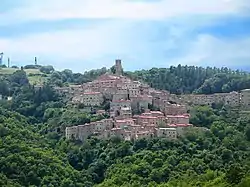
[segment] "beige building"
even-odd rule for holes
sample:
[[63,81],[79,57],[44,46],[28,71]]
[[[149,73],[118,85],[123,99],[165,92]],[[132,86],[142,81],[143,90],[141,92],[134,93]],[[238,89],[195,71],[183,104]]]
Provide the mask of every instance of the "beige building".
[[139,95],[135,97],[130,97],[130,98],[132,102],[131,104],[133,112],[134,111],[140,111],[147,110],[149,105],[151,104],[152,106],[152,96],[148,95]]
[[153,132],[149,131],[141,131],[137,133],[136,132],[135,139],[149,138],[153,138],[155,136]]
[[234,106],[239,106],[240,104],[240,93],[233,91],[234,92],[226,93],[218,93],[206,95],[204,94],[197,94],[183,95],[181,98],[183,102],[186,102],[190,104],[199,105],[211,105],[214,103],[223,103],[227,105]]
[[187,129],[191,128],[192,127],[194,126],[191,124],[168,124],[167,127],[170,128],[176,128],[177,134],[177,136],[184,136]]
[[102,93],[100,92],[89,92],[81,94],[81,103],[82,103],[87,106],[99,106],[103,103],[104,99]]
[[122,107],[119,112],[116,112],[120,115],[116,116],[114,116],[118,119],[127,119],[132,118],[132,112],[131,107]]
[[131,108],[131,101],[129,100],[113,100],[110,104],[110,110],[113,111],[120,111],[122,107],[123,108]]
[[108,137],[118,137],[122,139],[126,139],[127,138],[128,140],[128,136],[129,136],[124,129],[118,128],[113,128],[113,130],[112,128]]
[[105,131],[109,131],[114,127],[114,123],[112,119],[103,119],[103,120],[95,122],[92,122],[88,124],[81,125],[69,127],[66,127],[65,133],[67,139],[72,139],[73,137],[76,139],[83,141],[89,137],[89,136],[94,134],[99,135],[101,136],[99,137],[104,137],[105,135]]
[[184,105],[175,104],[171,104],[168,102],[163,102],[163,107],[161,108],[165,115],[182,115],[187,113],[187,107]]
[[241,102],[240,104],[240,98],[241,94],[238,92],[234,92],[236,91],[228,93],[225,97],[225,104],[232,106],[240,106]]
[[171,139],[177,139],[177,129],[175,128],[161,128],[157,129],[157,137],[163,137]]
[[171,115],[167,115],[166,118],[167,124],[189,124],[189,120],[190,118],[188,114],[186,115],[174,115],[176,116]]
[[246,107],[250,107],[250,89],[244,89],[246,90],[242,90],[241,93],[241,102],[242,106]]
[[125,129],[131,129],[131,125],[132,127],[134,124],[134,120],[132,119],[126,119],[122,120],[116,120],[115,122],[115,126],[116,128]]
[[151,110],[147,111],[146,112],[141,114],[143,116],[148,116],[159,117],[163,117],[164,115],[162,112],[158,111],[149,111]]
[[78,139],[78,126],[74,126],[70,127],[66,127],[65,134],[66,134],[66,138],[68,139],[72,139],[73,138]]
[[115,94],[113,96],[112,100],[116,101],[123,100],[128,100],[129,92],[128,90],[117,90]]
[[141,115],[137,117],[137,123],[142,126],[152,125],[156,125],[156,126],[160,125],[160,124],[165,122],[165,117],[163,116],[153,117],[155,116],[149,116]]
[[141,95],[141,91],[138,87],[137,89],[130,89],[128,90],[129,94],[129,97],[136,97]]

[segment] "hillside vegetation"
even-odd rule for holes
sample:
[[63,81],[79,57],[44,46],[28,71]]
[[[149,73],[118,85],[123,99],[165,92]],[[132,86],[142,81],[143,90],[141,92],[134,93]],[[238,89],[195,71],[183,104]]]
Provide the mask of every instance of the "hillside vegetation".
[[153,87],[159,89],[168,90],[172,93],[178,94],[189,93],[202,93],[206,94],[227,92],[234,91],[238,91],[249,87],[250,83],[250,74],[245,72],[235,71],[228,68],[213,68],[209,67],[205,68],[192,66],[184,66],[178,65],[177,67],[163,68],[153,68],[149,70],[144,70],[132,72],[127,72],[128,75],[134,79],[142,80],[146,82]]
[[[37,69],[31,68],[33,69],[24,69],[24,70],[26,73],[29,80],[30,84],[34,85],[37,84],[42,84],[47,81],[47,77],[50,75],[47,75],[44,73],[39,70],[41,69]],[[0,68],[0,75],[10,75],[14,73],[19,70],[21,69],[15,68],[2,68],[4,67]]]
[[[89,81],[109,70],[101,69],[74,75],[69,69],[61,72],[55,71],[51,73],[46,84],[41,89],[37,89],[30,85],[27,73],[23,70],[19,70],[13,73],[0,76],[0,94],[4,96],[13,95],[12,101],[0,100],[0,186],[7,187],[31,186],[70,187],[89,187],[93,186],[102,187],[118,186],[127,187],[224,187],[250,187],[250,119],[249,112],[230,108],[226,106],[215,106],[211,108],[207,106],[198,106],[192,109],[191,123],[200,128],[195,128],[187,133],[186,137],[173,141],[164,138],[142,139],[131,142],[115,138],[108,140],[100,140],[93,137],[84,142],[66,140],[64,136],[65,126],[99,120],[105,117],[83,112],[76,108],[68,107],[61,96],[56,93],[52,86],[79,83]],[[142,79],[149,83],[156,84],[156,80],[162,81],[156,86],[169,87],[169,83],[174,87],[171,92],[185,92],[200,91],[206,93],[204,88],[208,85],[216,91],[220,91],[219,85],[228,85],[227,90],[234,90],[238,84],[237,90],[248,86],[249,75],[241,72],[222,72],[217,69],[211,69],[211,75],[204,75],[206,69],[194,68],[194,72],[184,76],[185,67],[181,67],[180,74],[175,73],[179,68],[172,69],[157,69],[125,73],[138,79]],[[185,78],[189,77],[189,81],[179,79],[173,84],[174,79],[160,79],[158,72],[166,72],[161,74]],[[190,82],[197,80],[195,86]],[[202,79],[196,80],[199,75]],[[225,75],[228,79],[222,76],[220,74]],[[170,74],[165,73],[171,70]]]

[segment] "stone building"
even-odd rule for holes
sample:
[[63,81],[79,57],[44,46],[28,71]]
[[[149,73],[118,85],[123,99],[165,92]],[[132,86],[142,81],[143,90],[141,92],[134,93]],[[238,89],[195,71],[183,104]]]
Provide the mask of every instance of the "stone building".
[[175,104],[171,104],[168,102],[164,102],[162,103],[163,107],[162,105],[161,109],[165,115],[179,115],[186,114],[187,112],[187,107],[184,105]]
[[188,104],[201,105],[210,105],[210,106],[215,103],[222,103],[226,105],[235,106],[239,106],[240,104],[240,93],[234,91],[234,92],[227,93],[223,93],[207,94],[209,95],[203,94],[198,94],[182,95],[181,97],[182,101],[188,103]]
[[241,93],[241,103],[243,107],[250,107],[250,89],[244,89],[246,90],[242,90]]
[[177,132],[176,128],[161,128],[157,129],[157,137],[163,137],[171,139],[177,139]]
[[72,139],[73,138],[78,139],[78,126],[73,126],[71,127],[66,127],[65,134],[66,138],[68,139]]
[[127,129],[131,129],[131,126],[135,125],[134,124],[134,120],[132,119],[125,119],[123,120],[115,120],[115,126],[116,128]]
[[127,119],[132,118],[132,112],[131,107],[122,107],[118,113],[119,113],[119,115],[115,117],[118,119]]
[[148,109],[149,105],[152,105],[152,96],[148,95],[141,95],[134,97],[130,97],[131,101],[132,111],[140,112],[144,111]]
[[174,115],[176,116],[171,115],[167,115],[166,118],[167,125],[168,124],[189,124],[189,117],[190,119],[189,115]]
[[115,71],[116,75],[120,76],[121,74],[122,76],[122,69],[121,60],[119,59],[118,58],[115,62]]
[[136,132],[135,139],[149,138],[151,138],[155,137],[155,134],[153,132],[149,131],[141,131],[137,133]]
[[123,100],[128,100],[129,98],[129,91],[127,90],[117,90],[115,94],[113,95],[112,100],[116,101]]
[[177,134],[177,136],[184,136],[186,131],[187,130],[192,127],[194,126],[191,124],[169,124],[168,123],[167,128],[176,128]]
[[89,92],[81,94],[81,103],[82,103],[86,106],[99,106],[103,103],[104,99],[102,93],[100,92]]
[[142,126],[153,125],[159,126],[160,124],[165,122],[165,117],[163,116],[153,117],[155,116],[149,116],[141,115],[137,117],[137,124],[138,124]]
[[122,107],[123,108],[129,108],[127,107],[131,108],[131,101],[129,100],[113,100],[110,104],[110,110],[113,111],[120,111]]
[[100,136],[101,137],[105,137],[105,131],[109,131],[114,127],[114,123],[112,119],[103,119],[103,120],[95,122],[88,123],[83,125],[74,126],[70,127],[66,127],[65,133],[67,139],[71,139],[74,138],[83,141],[89,137],[91,135],[95,134]]

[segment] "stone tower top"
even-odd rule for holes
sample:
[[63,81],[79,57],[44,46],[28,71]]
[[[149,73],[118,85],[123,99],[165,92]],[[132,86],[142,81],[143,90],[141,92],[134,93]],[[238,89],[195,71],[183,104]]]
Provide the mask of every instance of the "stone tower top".
[[116,75],[122,75],[122,67],[121,60],[120,59],[116,59],[115,62],[115,69]]

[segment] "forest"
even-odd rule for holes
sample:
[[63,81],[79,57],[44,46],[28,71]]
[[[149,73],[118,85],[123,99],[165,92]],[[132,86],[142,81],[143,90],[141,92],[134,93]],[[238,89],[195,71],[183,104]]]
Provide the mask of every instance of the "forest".
[[[219,105],[212,108],[207,106],[198,106],[191,109],[191,123],[197,127],[187,132],[186,136],[175,141],[171,141],[167,139],[142,139],[134,141],[124,141],[115,137],[108,140],[100,140],[94,137],[89,138],[86,142],[72,141],[66,140],[64,136],[64,130],[66,126],[100,120],[106,116],[83,112],[76,108],[68,107],[63,97],[55,92],[52,86],[57,85],[77,84],[90,81],[102,74],[113,69],[103,68],[99,70],[94,70],[80,74],[76,74],[69,70],[51,72],[50,78],[44,86],[38,89],[30,84],[26,74],[22,69],[10,75],[0,76],[0,93],[4,97],[9,95],[13,97],[11,101],[5,100],[0,100],[0,186],[7,187],[35,186],[64,187],[90,187],[94,186],[101,187],[115,186],[130,187],[190,187],[250,187],[250,112]],[[178,67],[160,68],[131,72],[124,72],[124,74],[136,80],[142,80],[156,88],[169,90],[173,93],[206,93],[225,92],[247,88],[250,84],[249,74],[224,68],[206,68],[179,66]]]

